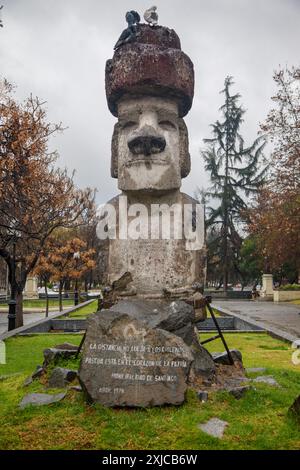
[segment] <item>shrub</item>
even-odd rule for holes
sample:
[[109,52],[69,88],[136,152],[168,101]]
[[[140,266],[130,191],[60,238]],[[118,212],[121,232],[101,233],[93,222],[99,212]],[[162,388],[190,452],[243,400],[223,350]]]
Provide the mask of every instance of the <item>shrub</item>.
[[285,285],[280,287],[279,290],[285,290],[283,291],[291,290],[296,291],[300,290],[300,284],[287,284]]

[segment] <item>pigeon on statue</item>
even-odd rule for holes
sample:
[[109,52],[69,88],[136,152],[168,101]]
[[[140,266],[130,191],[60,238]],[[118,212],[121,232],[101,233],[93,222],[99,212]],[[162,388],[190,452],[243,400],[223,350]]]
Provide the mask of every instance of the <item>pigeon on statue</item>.
[[148,22],[150,26],[156,26],[158,22],[158,16],[157,11],[156,13],[157,8],[156,6],[152,6],[152,7],[146,10],[144,14],[144,18],[146,22]]
[[133,41],[136,37],[136,26],[140,21],[140,16],[136,11],[132,10],[126,13],[125,18],[128,24],[128,26],[121,34],[115,46],[114,47],[115,50],[119,48],[121,46],[129,42]]
[[138,24],[140,21],[140,16],[137,11],[132,10],[128,12],[127,12],[125,16],[126,20],[128,24],[128,27],[130,27],[135,24]]

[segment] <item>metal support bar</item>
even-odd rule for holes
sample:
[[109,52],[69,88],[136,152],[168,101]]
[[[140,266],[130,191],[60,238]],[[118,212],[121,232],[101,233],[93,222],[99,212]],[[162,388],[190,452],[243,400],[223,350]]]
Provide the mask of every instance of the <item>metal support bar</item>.
[[200,343],[203,345],[207,343],[217,339],[221,337],[220,336],[219,333],[218,335],[214,336],[203,341]]
[[[220,337],[224,346],[226,350],[229,361],[232,366],[234,363],[234,361],[231,354],[224,337],[216,318],[214,314],[213,310],[210,305],[211,299],[211,298],[212,297],[208,296],[206,297],[205,298],[206,302],[206,306],[208,309],[210,313],[214,323],[218,332],[218,335],[215,337],[210,340],[212,340],[217,338]],[[202,341],[201,344],[204,344]],[[204,342],[208,342],[207,340]]]
[[81,350],[86,337],[86,330],[82,338],[79,346],[75,356],[75,359],[77,359],[79,354]]

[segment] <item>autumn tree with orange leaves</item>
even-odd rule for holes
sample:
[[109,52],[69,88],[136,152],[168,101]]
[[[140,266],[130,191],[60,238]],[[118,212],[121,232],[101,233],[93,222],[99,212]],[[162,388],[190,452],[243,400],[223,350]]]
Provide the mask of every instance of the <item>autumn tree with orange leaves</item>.
[[258,249],[265,262],[265,270],[272,271],[281,269],[284,264],[293,265],[295,270],[295,281],[300,273],[300,69],[295,67],[290,69],[282,69],[275,73],[274,78],[277,88],[277,93],[272,99],[275,105],[268,115],[265,123],[261,125],[262,130],[273,146],[271,172],[268,183],[259,192],[255,205],[249,212],[249,223],[248,227],[251,234],[255,238]]
[[59,283],[59,308],[62,312],[62,295],[65,284],[68,280],[77,281],[82,279],[84,274],[95,267],[95,249],[87,249],[87,243],[78,237],[68,239],[69,235],[67,231],[59,231],[55,237],[50,238],[40,258],[35,270],[36,274],[45,278],[51,279]]
[[[49,149],[49,139],[54,135],[63,131],[62,125],[49,123],[46,115],[45,104],[38,99],[31,96],[22,104],[15,100],[13,86],[3,79],[0,83],[0,255],[7,263],[9,275],[9,282],[17,302],[17,311],[16,326],[22,326],[23,322],[22,301],[22,295],[28,274],[33,271],[48,238],[59,227],[72,227],[84,224],[90,210],[93,206],[94,192],[90,189],[80,190],[75,187],[73,180],[73,174],[69,175],[66,170],[59,169],[56,165],[58,153]],[[14,263],[13,248],[15,246],[15,254],[16,264]]]
[[41,252],[38,260],[33,272],[34,275],[37,276],[44,286],[45,291],[46,303],[46,307],[45,316],[48,317],[49,311],[48,283],[50,283],[51,279],[54,274],[54,270],[53,266],[49,262],[49,258],[51,251],[53,248],[51,241],[51,236],[50,236],[43,248]]

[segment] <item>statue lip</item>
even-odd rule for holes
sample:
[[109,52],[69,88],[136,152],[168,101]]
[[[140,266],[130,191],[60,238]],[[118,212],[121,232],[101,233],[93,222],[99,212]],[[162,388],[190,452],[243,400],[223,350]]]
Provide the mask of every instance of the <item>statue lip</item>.
[[129,160],[125,163],[126,168],[127,167],[131,167],[142,163],[147,164],[151,163],[149,164],[167,165],[170,163],[168,158],[167,157],[155,156],[155,154],[148,156],[142,154],[139,156],[134,156],[136,157]]

